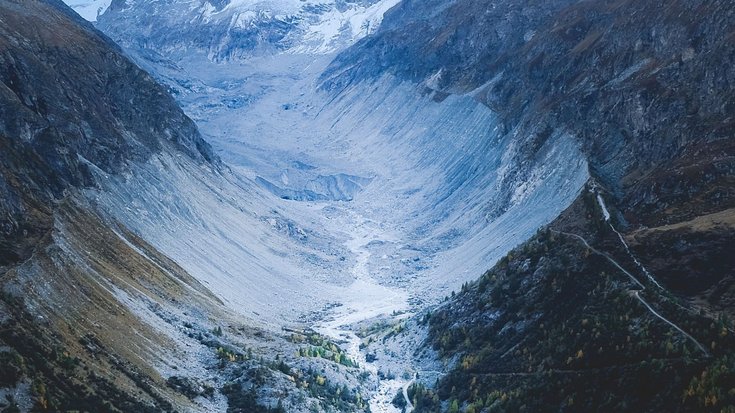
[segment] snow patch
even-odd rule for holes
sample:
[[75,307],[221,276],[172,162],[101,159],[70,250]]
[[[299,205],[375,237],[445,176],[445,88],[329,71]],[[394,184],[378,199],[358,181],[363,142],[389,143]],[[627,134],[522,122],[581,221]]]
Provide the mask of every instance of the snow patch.
[[102,15],[109,7],[112,0],[63,0],[66,4],[77,12],[80,16],[89,21],[94,22],[97,20],[98,16]]

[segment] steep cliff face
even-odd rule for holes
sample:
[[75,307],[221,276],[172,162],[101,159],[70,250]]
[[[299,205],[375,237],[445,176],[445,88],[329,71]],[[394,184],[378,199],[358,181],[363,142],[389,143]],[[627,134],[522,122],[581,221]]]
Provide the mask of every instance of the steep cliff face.
[[564,130],[578,141],[591,169],[591,186],[544,232],[510,254],[475,283],[467,284],[459,295],[424,318],[429,327],[428,348],[433,348],[450,367],[434,387],[433,375],[408,393],[419,411],[637,411],[728,411],[734,402],[726,393],[733,373],[731,332],[733,260],[729,248],[735,238],[732,221],[735,141],[730,127],[733,115],[733,13],[729,3],[715,0],[692,2],[547,2],[405,1],[388,13],[380,30],[339,55],[321,77],[322,89],[336,95],[359,84],[378,83],[388,74],[418,86],[439,100],[468,93],[497,113],[504,128],[516,131],[521,148],[518,166],[557,130]]
[[[735,51],[730,40],[734,17],[729,3],[720,1],[670,2],[664,5],[654,2],[492,2],[405,2],[388,13],[379,31],[338,56],[322,77],[324,89],[337,91],[349,85],[389,73],[446,94],[477,90],[476,98],[500,114],[503,123],[543,142],[549,130],[562,129],[574,135],[580,142],[594,174],[614,198],[617,217],[624,228],[657,227],[731,209],[734,168],[731,122],[734,109],[731,92],[735,75],[731,65]],[[726,258],[720,242],[714,242],[712,252],[683,249],[719,262]],[[679,233],[690,240],[683,244],[699,244],[696,233]],[[660,272],[669,274],[673,268],[661,264]],[[640,236],[640,250],[646,249],[646,241]],[[705,289],[714,284],[703,278]],[[419,30],[427,36],[410,36]]]

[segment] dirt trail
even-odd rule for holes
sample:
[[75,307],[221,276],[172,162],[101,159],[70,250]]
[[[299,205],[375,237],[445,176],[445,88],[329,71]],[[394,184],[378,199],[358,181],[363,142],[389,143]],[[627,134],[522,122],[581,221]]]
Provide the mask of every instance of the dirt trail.
[[[608,254],[598,250],[591,246],[587,240],[580,235],[576,234],[558,231],[553,232],[575,238],[584,244],[585,247],[594,253],[604,257],[613,265],[630,278],[640,289],[634,290],[630,290],[630,294],[643,304],[649,312],[659,319],[668,324],[695,344],[700,351],[707,357],[709,357],[709,353],[701,343],[673,322],[654,310],[652,306],[639,294],[647,289],[634,275],[622,267],[613,257]],[[630,250],[622,235],[615,228],[612,224],[609,212],[604,201],[599,193],[594,189],[598,205],[602,212],[605,221],[617,235],[627,252],[639,268],[654,285],[663,290],[663,288]]]

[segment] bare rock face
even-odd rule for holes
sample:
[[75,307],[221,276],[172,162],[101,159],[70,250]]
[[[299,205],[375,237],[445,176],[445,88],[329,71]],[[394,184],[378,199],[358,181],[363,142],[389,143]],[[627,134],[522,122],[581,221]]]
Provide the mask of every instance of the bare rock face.
[[7,265],[27,255],[30,247],[49,227],[49,213],[54,201],[62,198],[69,188],[94,186],[91,169],[95,168],[110,174],[121,174],[130,162],[143,161],[159,151],[178,151],[200,162],[218,162],[207,143],[201,138],[193,122],[183,114],[164,88],[126,58],[117,46],[58,1],[2,1],[0,5],[0,156],[0,247],[0,265]]
[[[220,163],[189,118],[178,108],[166,90],[124,56],[118,47],[59,1],[0,1],[0,318],[0,370],[12,372],[2,383],[0,408],[9,411],[69,411],[145,412],[211,410],[181,398],[180,391],[167,387],[165,378],[169,355],[174,354],[178,363],[185,354],[175,326],[181,325],[181,303],[190,303],[200,314],[215,315],[221,303],[177,264],[103,212],[85,193],[85,189],[102,187],[100,180],[127,177],[133,167],[159,156],[180,159],[195,167],[220,168]],[[200,359],[190,358],[188,365],[195,365]]]
[[[336,92],[356,82],[370,81],[388,73],[435,91],[436,96],[468,92],[499,114],[509,129],[517,129],[519,138],[530,142],[523,156],[532,157],[535,147],[547,140],[550,131],[563,130],[577,137],[588,159],[592,175],[611,193],[619,226],[637,239],[639,251],[657,251],[656,270],[676,291],[690,297],[692,292],[713,289],[730,290],[728,271],[703,271],[697,262],[710,262],[712,268],[727,268],[729,252],[723,245],[735,238],[729,219],[715,233],[677,230],[676,236],[632,232],[660,227],[667,232],[672,224],[693,225],[697,218],[732,210],[735,204],[735,140],[732,133],[735,116],[735,45],[732,41],[735,13],[728,1],[713,0],[661,2],[650,1],[580,2],[564,0],[523,2],[460,0],[455,2],[406,0],[386,14],[379,31],[338,56],[322,76],[322,88]],[[689,246],[683,250],[668,249],[662,256],[657,239]],[[710,290],[709,296],[717,302],[726,302]]]

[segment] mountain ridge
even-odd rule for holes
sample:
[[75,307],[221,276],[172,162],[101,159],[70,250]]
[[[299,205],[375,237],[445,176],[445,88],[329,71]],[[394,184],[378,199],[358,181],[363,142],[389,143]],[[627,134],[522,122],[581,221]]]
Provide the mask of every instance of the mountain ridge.
[[283,52],[299,54],[304,53],[329,54],[344,47],[359,38],[373,31],[381,22],[383,12],[395,4],[397,0],[342,1],[286,1],[272,2],[250,1],[229,1],[213,2],[200,0],[186,8],[176,7],[176,1],[164,0],[142,3],[114,0],[107,11],[99,17],[96,25],[124,46],[132,50],[150,49],[175,61],[183,57],[193,49],[203,51],[211,60],[221,62]]

